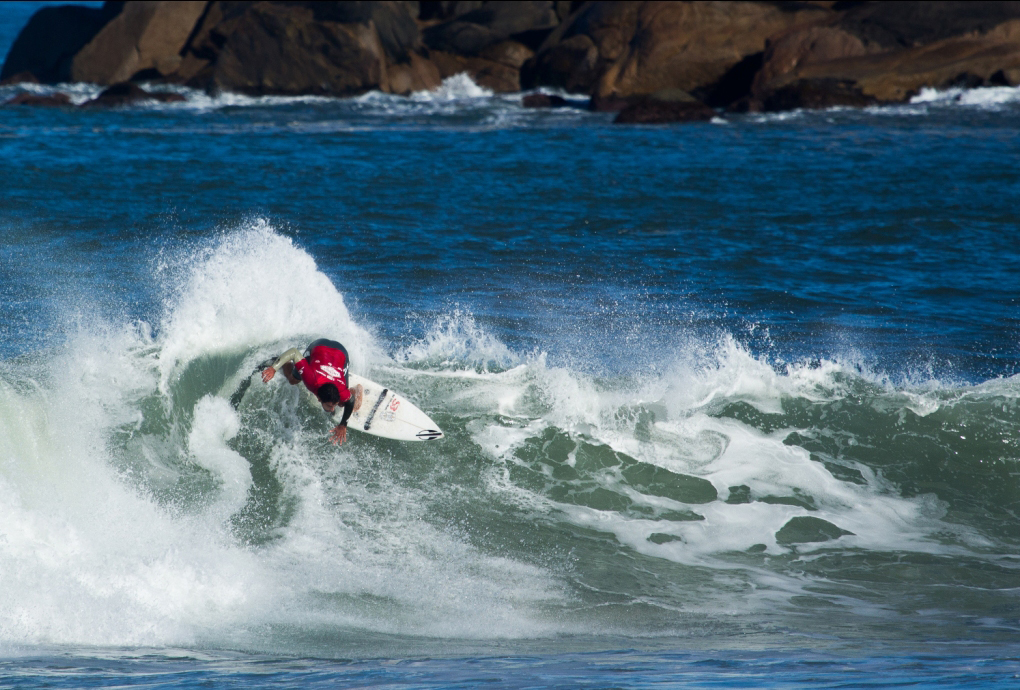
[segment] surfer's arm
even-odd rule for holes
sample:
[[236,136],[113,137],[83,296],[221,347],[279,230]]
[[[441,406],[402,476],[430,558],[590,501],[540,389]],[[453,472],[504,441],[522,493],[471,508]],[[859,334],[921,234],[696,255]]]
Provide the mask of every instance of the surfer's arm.
[[265,369],[262,376],[263,382],[269,382],[275,375],[278,370],[284,365],[288,363],[292,363],[302,360],[302,353],[297,348],[291,348],[278,357],[275,362]]
[[349,401],[344,405],[343,412],[339,425],[346,426],[347,423],[355,408],[355,397],[353,393]]
[[345,441],[347,436],[347,423],[349,418],[353,412],[355,407],[355,397],[353,394],[350,399],[344,406],[344,411],[341,419],[339,423],[330,433],[330,439],[334,444],[339,445]]
[[347,423],[351,415],[360,407],[363,391],[362,387],[360,384],[355,387],[350,398],[344,406],[343,410],[343,414],[339,423],[330,433],[330,437],[334,444],[341,444],[346,440],[347,430]]

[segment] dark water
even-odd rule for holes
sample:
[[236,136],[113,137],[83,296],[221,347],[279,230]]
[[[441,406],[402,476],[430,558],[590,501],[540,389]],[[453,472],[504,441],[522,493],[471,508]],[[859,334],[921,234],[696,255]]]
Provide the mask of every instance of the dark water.
[[[0,108],[0,678],[13,686],[276,684],[694,686],[1014,685],[1018,671],[1020,335],[1017,222],[1020,91],[1004,88],[925,95],[906,106],[727,118],[685,127],[619,127],[580,108],[532,112],[456,78],[438,92],[405,99],[375,94],[348,101],[187,95],[187,103],[101,111]],[[258,361],[323,335],[347,344],[355,370],[405,394],[433,416],[448,437],[436,443],[403,444],[358,434],[339,450],[327,442],[328,421],[298,389],[255,383],[236,413],[226,401]],[[23,6],[9,10],[0,37],[10,36]],[[99,88],[67,86],[79,103]]]

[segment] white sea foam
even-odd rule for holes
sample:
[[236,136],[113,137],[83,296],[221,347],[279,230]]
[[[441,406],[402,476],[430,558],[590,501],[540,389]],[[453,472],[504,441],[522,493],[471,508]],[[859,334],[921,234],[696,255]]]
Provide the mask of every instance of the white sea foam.
[[458,309],[448,316],[441,316],[433,322],[425,336],[418,341],[404,348],[394,356],[397,361],[405,363],[426,363],[443,368],[473,366],[487,369],[491,366],[499,368],[508,368],[518,363],[520,358],[479,326],[471,314]]
[[[739,583],[665,605],[710,612],[763,609],[804,591],[810,580],[732,561],[731,555],[763,545],[770,558],[792,554],[775,536],[794,517],[817,517],[853,534],[795,547],[803,557],[828,548],[977,556],[990,545],[980,534],[942,519],[945,507],[929,495],[905,498],[879,473],[858,463],[859,483],[838,478],[804,448],[783,442],[795,427],[764,431],[725,412],[731,405],[774,417],[795,406],[828,405],[859,399],[862,385],[885,415],[931,415],[986,399],[1005,406],[1020,398],[1020,376],[952,390],[930,383],[907,389],[856,364],[827,360],[781,366],[754,355],[731,336],[685,344],[653,372],[607,380],[554,364],[543,353],[515,354],[464,310],[436,319],[423,338],[390,356],[346,310],[345,302],[305,250],[257,219],[199,246],[176,248],[158,262],[157,276],[171,295],[155,336],[144,324],[82,323],[62,347],[17,366],[0,365],[0,642],[119,645],[211,644],[251,646],[261,630],[289,627],[312,633],[360,630],[380,634],[493,639],[589,631],[572,612],[573,596],[565,573],[488,544],[469,510],[501,504],[565,537],[578,527],[597,531],[632,555],[703,568]],[[398,388],[413,384],[444,417],[451,438],[412,456],[356,436],[339,451],[325,441],[327,422],[297,387],[257,382],[239,411],[228,405],[224,391],[186,391],[190,366],[217,357],[243,357],[242,374],[260,357],[322,334],[344,339],[360,362]],[[512,478],[518,450],[547,433],[711,483],[719,499],[694,505],[646,492],[610,469],[591,480],[645,511],[602,510],[561,501]],[[250,540],[235,524],[257,493],[273,493],[286,518],[266,526],[260,539]],[[772,502],[726,503],[731,488],[745,486],[753,496],[811,501],[814,506]],[[459,527],[433,518],[436,507],[463,502],[470,512]],[[436,477],[403,478],[414,462],[434,462]],[[448,480],[477,465],[479,488]],[[656,517],[666,511],[696,512],[704,520],[681,521]],[[255,461],[276,484],[256,486]],[[854,444],[853,434],[836,429],[840,443]]]
[[490,98],[493,94],[492,90],[480,86],[473,81],[467,73],[460,73],[444,79],[439,87],[434,90],[415,92],[409,97],[413,100],[422,101],[456,101],[460,100]]
[[[307,630],[357,630],[438,637],[518,637],[572,630],[570,624],[545,620],[540,608],[565,598],[560,583],[539,567],[484,553],[422,520],[428,496],[388,482],[384,495],[353,480],[362,464],[386,460],[354,442],[337,453],[316,425],[304,432],[304,419],[316,410],[287,385],[258,388],[261,399],[271,399],[275,423],[254,432],[268,438],[267,461],[291,514],[262,547],[240,541],[230,523],[251,497],[251,463],[232,446],[244,422],[222,396],[205,394],[191,403],[178,380],[190,362],[252,347],[303,343],[310,336],[325,334],[344,339],[363,361],[384,357],[365,330],[352,322],[341,297],[305,252],[258,220],[205,246],[186,248],[160,262],[159,279],[174,290],[157,336],[139,324],[124,326],[84,322],[61,349],[13,369],[0,366],[0,643],[56,643],[116,645],[252,644],[260,626],[289,626]],[[185,495],[177,483],[189,476]]]
[[164,382],[179,366],[202,356],[227,351],[242,351],[255,345],[283,344],[300,347],[315,337],[328,337],[347,343],[354,362],[363,367],[378,356],[379,350],[370,334],[352,321],[342,296],[316,265],[312,258],[289,239],[276,233],[264,219],[256,219],[245,227],[188,256],[185,263],[164,262],[159,269],[169,294],[174,294],[162,322],[159,360]]
[[969,106],[976,106],[984,108],[997,108],[1004,105],[1020,102],[1020,87],[986,87],[970,89],[956,88],[940,90],[926,87],[910,100],[910,104],[956,105]]

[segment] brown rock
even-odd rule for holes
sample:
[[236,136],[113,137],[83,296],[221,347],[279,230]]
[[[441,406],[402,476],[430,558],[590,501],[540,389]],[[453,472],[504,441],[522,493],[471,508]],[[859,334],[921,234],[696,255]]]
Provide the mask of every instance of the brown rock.
[[[818,51],[786,51],[785,45],[805,46],[810,42],[797,35],[783,36],[769,52],[764,65],[752,88],[752,97],[761,102],[767,110],[784,109],[788,107],[827,107],[831,105],[854,105],[903,102],[925,87],[944,88],[955,86],[972,87],[995,82],[994,76],[1001,72],[1004,79],[1008,71],[1020,70],[1020,19],[1005,22],[982,34],[968,34],[937,40],[926,45],[872,52],[874,44],[861,43],[866,53],[860,54],[859,48],[837,57]],[[781,62],[773,55],[801,55],[799,60]],[[853,42],[841,38],[846,46]]]
[[676,89],[663,89],[650,96],[631,99],[615,118],[613,123],[624,124],[659,124],[708,121],[717,115],[716,111],[684,92]]
[[518,69],[498,62],[478,57],[463,56],[441,51],[430,51],[430,58],[437,67],[442,78],[446,78],[461,73],[465,73],[478,85],[498,93],[514,93],[520,91],[520,73]]
[[43,7],[34,14],[13,43],[0,72],[0,79],[6,79],[20,73],[29,72],[40,82],[52,84],[71,80],[71,61],[75,54],[84,46],[110,21],[120,13],[123,2],[106,2],[101,9],[71,5]]
[[752,85],[752,91],[759,90],[765,85],[808,65],[884,52],[882,48],[874,44],[866,47],[861,39],[841,29],[829,26],[810,26],[797,30],[787,32],[771,42],[763,57],[763,63]]
[[542,85],[558,86],[572,91],[582,88],[601,97],[614,96],[628,98],[649,94],[664,88],[676,88],[689,92],[708,89],[743,59],[763,51],[769,37],[799,25],[814,23],[833,14],[832,10],[804,3],[699,2],[621,2],[617,3],[587,3],[551,34],[532,60],[522,69],[524,88]]
[[252,6],[227,27],[219,26],[215,31],[224,31],[224,45],[215,62],[212,77],[214,86],[224,90],[255,94],[317,94],[356,95],[381,86],[383,75],[382,46],[366,25],[316,22],[310,8],[286,7],[263,2]]
[[499,63],[518,70],[529,59],[534,56],[534,51],[524,44],[510,40],[497,43],[487,47],[480,51],[479,57]]
[[443,1],[427,1],[418,3],[420,7],[418,19],[422,21],[445,21],[482,7],[485,3],[481,0],[447,0]]
[[160,75],[172,74],[181,64],[180,52],[208,4],[204,1],[127,2],[122,12],[102,28],[75,56],[72,62],[71,75],[74,80],[102,84],[112,84],[125,81],[142,70],[151,70]]
[[766,94],[761,101],[760,110],[768,112],[791,110],[801,108],[818,109],[841,106],[863,107],[876,104],[878,101],[875,97],[864,94],[854,81],[831,78],[812,78],[793,81]]
[[195,87],[255,94],[317,94],[341,96],[356,95],[374,89],[401,94],[437,87],[441,81],[440,70],[422,53],[418,28],[405,2],[330,3],[214,2],[183,50],[183,61],[173,77]]
[[155,100],[161,102],[180,102],[186,100],[182,95],[174,93],[154,92],[149,92],[134,84],[127,82],[122,82],[108,87],[95,98],[82,104],[82,108],[103,107],[116,107],[128,105],[147,100]]
[[460,14],[449,20],[429,27],[423,33],[424,42],[429,48],[459,55],[478,56],[483,49],[515,36],[521,43],[537,45],[560,21],[552,1],[517,1],[487,2],[476,8]]
[[1020,3],[1013,1],[1002,2],[981,0],[932,2],[923,0],[911,0],[898,2],[869,2],[855,3],[844,13],[839,16],[838,27],[858,37],[867,45],[876,45],[885,50],[919,47],[949,38],[987,33],[1004,22],[1020,18]]
[[407,62],[387,65],[388,91],[395,94],[406,95],[413,92],[431,90],[436,88],[443,82],[438,68],[432,61],[412,52]]
[[605,96],[595,93],[590,98],[588,106],[588,110],[595,112],[617,112],[621,111],[631,103],[631,99],[624,98],[614,95]]
[[605,65],[600,61],[598,49],[590,36],[583,34],[578,34],[556,42],[542,52],[540,59],[537,57],[526,62],[521,69],[521,85],[529,88],[541,85],[557,86],[573,93],[590,93],[594,88]]
[[989,77],[989,84],[996,86],[1005,86],[1014,87],[1020,85],[1020,66],[1007,69],[1002,69],[998,70]]
[[700,103],[671,102],[659,101],[652,99],[639,99],[621,110],[613,121],[617,124],[659,124],[710,121],[717,114],[714,110]]
[[560,96],[539,93],[526,95],[522,100],[522,107],[529,108],[552,108],[569,107],[568,101]]
[[12,99],[6,102],[5,105],[22,105],[52,107],[61,106],[67,106],[71,104],[70,98],[67,94],[59,92],[47,95],[34,94],[26,92],[21,92]]
[[23,71],[0,80],[0,86],[4,86],[24,83],[37,84],[40,82],[31,71]]

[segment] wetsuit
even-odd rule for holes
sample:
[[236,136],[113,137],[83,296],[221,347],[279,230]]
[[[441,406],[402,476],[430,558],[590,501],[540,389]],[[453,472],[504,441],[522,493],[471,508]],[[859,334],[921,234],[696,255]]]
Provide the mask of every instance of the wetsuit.
[[318,397],[318,391],[323,385],[334,384],[340,393],[340,402],[345,408],[339,425],[345,425],[354,410],[355,399],[348,385],[349,357],[345,347],[338,342],[326,339],[319,339],[312,342],[305,350],[303,358],[296,348],[292,348],[284,353],[272,364],[272,368],[277,371],[288,362],[294,362],[294,370],[308,389]]

